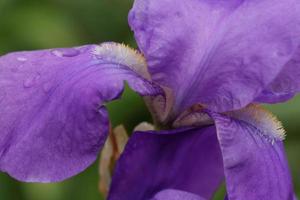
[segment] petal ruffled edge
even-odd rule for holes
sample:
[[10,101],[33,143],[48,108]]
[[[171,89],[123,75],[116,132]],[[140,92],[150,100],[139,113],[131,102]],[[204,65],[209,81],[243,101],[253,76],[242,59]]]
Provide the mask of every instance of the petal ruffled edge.
[[0,57],[0,136],[0,170],[21,181],[32,182],[54,182],[61,181],[77,174],[85,169],[94,162],[107,137],[109,120],[107,111],[103,104],[112,100],[120,98],[123,91],[125,80],[137,92],[141,95],[159,95],[164,92],[149,80],[145,71],[146,66],[141,55],[134,51],[116,43],[106,43],[99,45],[88,45],[80,47],[11,53]]
[[[292,60],[296,50],[300,43],[299,33],[300,29],[299,13],[300,3],[296,0],[290,0],[283,2],[279,0],[243,1],[238,0],[220,1],[198,1],[190,0],[186,1],[176,0],[135,0],[133,7],[129,15],[129,23],[134,33],[140,49],[146,57],[153,80],[164,86],[171,88],[174,98],[174,105],[170,115],[175,116],[196,103],[200,103],[217,112],[224,112],[243,108],[255,100],[271,102],[276,98],[281,101],[291,97],[290,90],[285,93],[269,90],[268,86],[273,85],[276,78],[286,67],[287,63]],[[272,99],[265,97],[269,91],[274,93]],[[265,11],[267,7],[269,12]]]

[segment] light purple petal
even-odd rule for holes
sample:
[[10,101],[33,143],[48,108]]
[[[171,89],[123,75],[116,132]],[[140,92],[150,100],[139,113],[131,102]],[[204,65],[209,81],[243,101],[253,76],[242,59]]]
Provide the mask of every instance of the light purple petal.
[[181,129],[170,131],[163,131],[157,132],[153,131],[141,132],[135,132],[129,141],[120,159],[117,164],[114,174],[110,191],[109,200],[140,200],[151,199],[157,193],[163,190],[172,189],[188,192],[209,199],[218,187],[224,178],[221,155],[215,131],[215,127],[211,126],[197,129]]
[[247,110],[240,111],[237,113],[231,113],[227,115],[223,115],[215,113],[210,113],[215,121],[219,141],[223,157],[225,177],[226,177],[226,186],[229,200],[240,199],[255,200],[259,199],[286,200],[293,200],[294,193],[290,174],[284,150],[283,144],[280,137],[282,133],[279,122],[274,121],[274,117],[264,111],[254,108],[247,108]]
[[153,200],[205,200],[204,198],[200,197],[197,195],[190,193],[178,190],[171,189],[167,189],[162,191],[161,191],[156,194],[154,198],[150,199]]
[[218,0],[136,0],[129,16],[129,22],[133,30],[140,49],[144,53],[148,63],[150,72],[153,76],[153,80],[172,89],[175,97],[175,102],[173,114],[176,115],[188,107],[196,103],[200,103],[215,111],[226,111],[240,108],[249,104],[275,79],[282,68],[291,58],[300,42],[300,2],[296,0],[244,0],[230,0],[226,1]]
[[300,91],[300,47],[299,45],[298,49],[291,60],[284,66],[280,73],[276,78],[263,92],[256,100],[256,102],[265,103],[276,103],[286,101],[290,99],[296,94]]
[[[120,97],[124,86],[124,80],[128,81],[129,85],[142,95],[157,94],[160,90],[135,72],[132,66],[121,65],[130,63],[134,66],[137,62],[133,56],[138,56],[126,48],[120,51],[123,47],[114,43],[105,43],[100,45],[90,45],[66,49],[58,49],[13,53],[0,57],[0,170],[6,172],[18,180],[30,182],[51,182],[63,180],[80,172],[94,162],[106,138],[108,130],[108,114],[104,104],[109,101]],[[125,54],[129,53],[128,60],[122,60]]]

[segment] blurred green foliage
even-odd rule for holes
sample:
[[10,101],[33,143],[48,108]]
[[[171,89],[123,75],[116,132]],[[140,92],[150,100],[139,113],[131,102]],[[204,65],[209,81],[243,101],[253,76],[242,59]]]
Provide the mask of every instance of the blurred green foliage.
[[[135,47],[133,35],[128,26],[127,21],[127,14],[132,4],[133,0],[0,0],[0,55],[12,51],[37,49],[59,47],[74,46],[91,43],[100,43],[104,41],[112,41],[123,42]],[[98,177],[97,162],[83,173],[79,175],[61,183],[45,184],[30,184],[17,182],[8,176],[2,173],[0,175],[0,199],[7,200],[76,200],[78,199],[99,200],[103,199],[98,191]],[[298,133],[300,129],[300,111],[299,107],[300,103],[300,96],[287,103],[278,105],[266,106],[270,109],[281,119],[289,135],[285,141],[287,153],[295,184],[295,188],[298,196],[300,197],[300,136]],[[122,123],[126,124],[126,129],[131,130],[137,124],[142,121],[149,121],[150,117],[140,97],[127,89],[121,101],[113,102],[108,105],[113,125],[117,125]],[[216,195],[215,199],[223,199],[224,191],[224,187]]]

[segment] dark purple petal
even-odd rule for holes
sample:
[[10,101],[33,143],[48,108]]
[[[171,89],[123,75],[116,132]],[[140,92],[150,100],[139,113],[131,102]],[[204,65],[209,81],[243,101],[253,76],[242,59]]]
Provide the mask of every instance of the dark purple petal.
[[113,178],[108,200],[143,200],[153,198],[155,194],[163,190],[173,189],[188,192],[209,199],[218,187],[224,178],[221,155],[216,135],[214,126],[195,129],[181,129],[170,131],[159,131],[135,132],[129,141],[116,167]]
[[167,189],[157,193],[151,200],[205,200],[205,199],[194,194],[178,190],[171,189]]
[[228,199],[232,200],[239,199],[256,200],[261,199],[284,200],[293,200],[294,193],[290,174],[286,158],[282,141],[283,134],[280,123],[275,121],[275,118],[268,113],[256,107],[249,107],[243,110],[233,113],[229,113],[225,115],[214,113],[209,113],[215,121],[218,137],[223,157],[225,177],[226,177],[226,186],[228,195]]
[[300,41],[300,2],[296,0],[262,0],[258,1],[248,0],[230,0],[226,1],[216,0],[136,0],[129,16],[129,22],[133,30],[140,49],[145,55],[149,68],[154,80],[163,85],[173,89],[175,100],[173,113],[176,114],[196,103],[200,103],[215,111],[227,111],[244,107],[254,100],[277,76],[284,66],[292,57]]
[[276,103],[286,101],[290,99],[296,94],[300,91],[300,47],[299,45],[298,49],[291,60],[284,66],[280,73],[277,77],[263,92],[256,100],[257,102],[266,103]]
[[101,45],[90,45],[73,48],[11,53],[0,58],[0,169],[21,181],[34,182],[51,182],[63,180],[80,172],[94,162],[106,138],[108,130],[108,113],[103,104],[107,102],[120,97],[124,86],[124,80],[128,81],[129,85],[142,95],[158,94],[159,88],[152,86],[151,83],[135,72],[136,67],[141,67],[139,63],[141,58],[131,50],[115,43],[105,43]]

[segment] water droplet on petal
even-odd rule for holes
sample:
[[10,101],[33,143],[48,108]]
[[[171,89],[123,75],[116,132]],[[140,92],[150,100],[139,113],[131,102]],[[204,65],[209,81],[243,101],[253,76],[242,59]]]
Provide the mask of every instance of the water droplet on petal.
[[39,73],[34,77],[35,82],[38,82],[40,80],[41,76]]
[[27,58],[23,57],[17,57],[17,60],[21,62],[23,62],[27,61]]
[[5,97],[6,95],[6,92],[5,91],[1,91],[0,89],[0,104]]
[[15,72],[14,73],[18,71],[18,67],[13,67],[12,69],[11,67],[11,72]]
[[47,93],[49,92],[51,88],[51,84],[49,83],[47,83],[43,85],[43,90],[46,94]]
[[23,83],[24,88],[29,88],[33,86],[34,84],[34,79],[32,78],[28,78],[24,80]]
[[69,48],[65,49],[60,49],[52,50],[51,53],[56,56],[59,57],[72,57],[76,56],[80,54],[80,51],[76,49],[72,48]]
[[24,80],[23,85],[25,88],[29,88],[36,84],[39,80],[40,80],[41,76],[38,72],[37,75],[34,76],[26,79]]
[[12,72],[16,72],[21,68],[24,66],[24,62],[28,61],[27,60],[27,58],[23,57],[18,57],[15,59],[21,63],[16,64],[13,68],[12,66],[11,70]]

